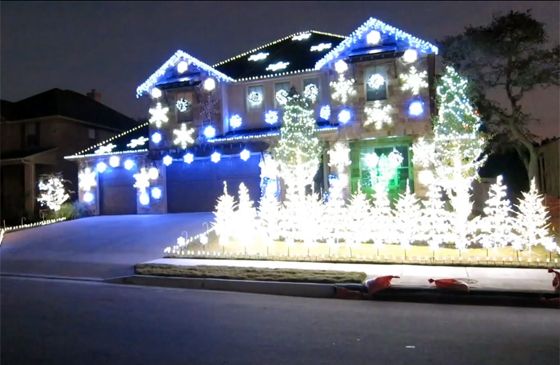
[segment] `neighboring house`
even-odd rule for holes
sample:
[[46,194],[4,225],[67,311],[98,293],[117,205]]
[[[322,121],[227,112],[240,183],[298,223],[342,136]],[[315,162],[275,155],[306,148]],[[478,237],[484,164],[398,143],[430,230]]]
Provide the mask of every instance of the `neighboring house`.
[[332,173],[329,168],[329,150],[336,141],[348,142],[352,162],[346,173],[350,176],[348,190],[353,193],[359,187],[368,194],[372,191],[371,160],[364,161],[364,156],[375,152],[381,161],[387,161],[387,156],[395,149],[403,158],[390,185],[391,194],[403,192],[408,180],[419,195],[423,195],[427,188],[412,164],[411,145],[415,139],[431,130],[431,118],[434,113],[435,90],[434,79],[437,47],[378,20],[371,18],[347,37],[314,31],[296,33],[210,66],[182,51],[178,51],[137,88],[137,97],[151,98],[150,123],[110,140],[102,142],[66,158],[79,164],[84,182],[80,191],[80,200],[89,202],[95,214],[152,213],[212,210],[223,189],[222,181],[228,181],[230,195],[236,193],[240,181],[246,182],[253,199],[258,199],[270,176],[266,168],[267,154],[278,139],[282,119],[281,96],[293,87],[300,93],[305,90],[318,92],[314,107],[318,135],[325,143],[321,166],[316,177],[316,188],[327,192]]
[[98,102],[101,95],[94,90],[86,96],[69,90],[61,90],[55,88],[16,102],[1,100],[1,153],[0,157],[1,167],[1,218],[7,224],[18,222],[23,218],[30,219],[37,216],[39,206],[36,201],[38,176],[45,173],[62,172],[63,178],[70,181],[70,189],[77,192],[77,166],[63,157],[138,125],[136,121]]
[[546,195],[546,204],[549,209],[552,223],[556,231],[560,231],[560,137],[554,137],[554,138],[543,141],[538,148],[539,187],[541,192]]

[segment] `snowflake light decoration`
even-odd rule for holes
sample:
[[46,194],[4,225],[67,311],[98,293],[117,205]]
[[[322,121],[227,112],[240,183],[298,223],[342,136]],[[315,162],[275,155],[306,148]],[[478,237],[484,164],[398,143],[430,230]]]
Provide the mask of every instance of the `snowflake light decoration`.
[[283,89],[281,89],[277,91],[275,97],[278,104],[282,106],[286,104],[288,99],[288,95],[289,95],[287,91]]
[[250,104],[254,106],[257,106],[261,104],[263,100],[263,98],[262,94],[256,91],[253,91],[249,93],[247,98]]
[[331,113],[331,109],[329,105],[325,105],[321,107],[319,114],[320,118],[324,120],[329,120]]
[[391,105],[382,106],[382,103],[379,101],[375,101],[372,106],[365,106],[364,112],[366,115],[366,119],[364,122],[364,126],[367,126],[373,123],[376,129],[381,129],[384,124],[391,125],[393,121],[391,116],[392,110]]
[[111,143],[108,144],[103,146],[100,146],[96,151],[95,149],[95,154],[100,154],[111,153],[113,149],[117,147],[115,144]]
[[292,41],[300,41],[307,40],[311,35],[311,33],[307,32],[306,33],[302,33],[294,36],[292,37]]
[[342,75],[340,75],[337,81],[332,81],[330,84],[331,88],[334,90],[331,96],[335,100],[339,101],[340,103],[344,104],[352,97],[356,94],[353,86],[355,81],[354,79],[347,79]]
[[416,68],[412,65],[408,74],[399,75],[403,84],[401,88],[403,91],[410,90],[413,95],[418,95],[421,88],[428,87],[427,78],[427,71],[425,71],[418,73]]
[[151,115],[149,122],[156,125],[157,128],[160,128],[163,123],[167,123],[168,119],[167,114],[169,110],[170,109],[166,107],[162,107],[161,103],[158,102],[155,108],[151,108],[150,107],[149,112]]
[[321,43],[317,45],[315,45],[310,47],[310,51],[313,52],[321,52],[332,47],[332,43]]
[[278,111],[272,110],[265,112],[265,122],[270,125],[276,124],[278,121],[279,120]]
[[176,101],[176,108],[181,112],[186,112],[191,106],[191,102],[183,98],[180,99]]
[[329,166],[336,168],[340,170],[350,165],[351,163],[349,156],[350,154],[350,148],[346,144],[341,142],[337,142],[332,149],[328,151],[329,159]]
[[372,74],[368,79],[367,84],[370,88],[376,90],[378,89],[385,84],[385,79],[381,74],[377,73],[376,74]]
[[131,142],[127,144],[127,147],[132,148],[138,147],[139,146],[143,146],[147,141],[148,143],[149,139],[143,136],[140,137],[135,139],[131,139]]
[[193,144],[194,142],[193,136],[194,130],[193,128],[187,128],[187,127],[186,123],[181,123],[181,127],[178,129],[174,129],[173,132],[174,136],[175,134],[175,138],[173,142],[176,145],[180,145],[184,150],[189,144]]
[[81,190],[85,192],[90,191],[92,187],[94,187],[97,185],[96,174],[90,167],[86,167],[85,169],[81,171],[78,175],[79,181],[78,185]]
[[248,61],[252,61],[254,62],[266,59],[266,57],[270,54],[266,52],[258,52],[260,53],[253,54],[248,57]]
[[269,64],[266,68],[265,70],[274,72],[280,70],[288,68],[286,67],[291,63],[287,62],[280,61],[278,62],[273,64]]
[[138,189],[141,190],[146,190],[150,185],[150,175],[148,171],[143,167],[139,172],[133,175],[135,182],[133,186],[133,187]]
[[303,93],[306,98],[310,99],[312,103],[316,103],[315,102],[317,99],[319,91],[318,86],[314,84],[310,84],[306,86],[305,85],[304,91]]
[[229,120],[230,127],[234,129],[239,128],[242,124],[242,118],[239,114],[235,114],[231,116]]

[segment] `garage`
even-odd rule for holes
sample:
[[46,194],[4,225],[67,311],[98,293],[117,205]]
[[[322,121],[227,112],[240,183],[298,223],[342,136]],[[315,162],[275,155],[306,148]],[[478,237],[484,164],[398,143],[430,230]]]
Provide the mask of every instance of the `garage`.
[[108,170],[102,174],[99,174],[100,182],[100,193],[101,197],[100,204],[100,212],[105,215],[126,214],[137,214],[136,197],[137,193],[135,188],[133,187],[134,179],[130,172],[122,168],[117,168],[115,169]]
[[223,156],[219,163],[214,163],[207,159],[194,160],[191,164],[183,163],[175,163],[167,167],[166,173],[167,185],[167,208],[169,213],[184,212],[213,211],[216,203],[216,199],[223,193],[223,181],[228,182],[228,193],[237,197],[237,193],[240,182],[244,182],[249,190],[251,199],[258,201],[260,194],[260,169],[258,165],[260,160],[260,155],[254,154],[246,161],[241,160],[238,156]]

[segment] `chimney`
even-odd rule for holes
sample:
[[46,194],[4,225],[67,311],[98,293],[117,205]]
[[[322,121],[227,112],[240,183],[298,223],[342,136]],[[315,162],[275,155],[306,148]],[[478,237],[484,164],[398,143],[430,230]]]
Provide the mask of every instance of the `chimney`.
[[86,94],[86,96],[98,102],[101,102],[101,94],[97,91],[94,89],[91,90],[91,91]]

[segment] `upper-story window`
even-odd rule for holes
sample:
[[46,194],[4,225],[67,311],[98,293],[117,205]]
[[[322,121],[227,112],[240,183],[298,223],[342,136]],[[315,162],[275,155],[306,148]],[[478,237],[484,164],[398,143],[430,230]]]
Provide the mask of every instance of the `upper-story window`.
[[320,99],[321,101],[321,90],[318,78],[311,78],[309,79],[304,79],[303,82],[303,91],[309,85],[315,85],[315,86],[317,89],[317,95],[314,103],[317,103]]
[[388,98],[388,82],[387,82],[389,73],[387,65],[378,65],[367,68],[364,74],[365,79],[364,80],[366,97],[366,101],[384,100]]
[[38,130],[38,123],[25,123],[25,143],[27,148],[40,146],[39,145]]
[[291,86],[290,82],[282,82],[278,83],[275,83],[274,88],[274,102],[275,108],[279,108],[280,106],[277,100],[276,96],[279,91],[282,90],[287,91],[285,92],[289,93]]
[[96,131],[96,129],[92,128],[88,128],[88,138],[91,140],[95,140],[97,136]]
[[193,121],[193,112],[194,96],[192,92],[180,92],[182,93],[177,93],[175,101],[175,105],[174,105],[178,123],[188,122]]
[[247,89],[247,94],[246,98],[248,111],[259,110],[263,108],[264,104],[264,89],[262,85],[257,86],[249,86]]

